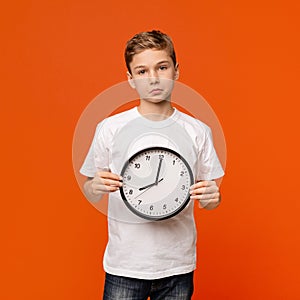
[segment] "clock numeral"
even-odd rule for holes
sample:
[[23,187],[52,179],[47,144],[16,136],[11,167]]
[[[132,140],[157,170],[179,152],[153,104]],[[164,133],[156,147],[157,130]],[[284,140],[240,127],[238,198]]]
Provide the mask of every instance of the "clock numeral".
[[129,181],[131,180],[131,176],[129,174],[127,177],[128,182]]
[[164,155],[162,154],[160,154],[159,157],[159,159],[164,159]]
[[165,203],[163,206],[163,209],[167,209],[167,205]]
[[184,190],[185,189],[185,185],[182,185],[181,189]]
[[173,165],[175,165],[175,162],[177,161],[173,160]]
[[152,204],[150,207],[150,210],[153,210],[154,208],[154,206]]
[[184,171],[181,171],[180,174],[180,176],[183,176],[184,175]]
[[145,161],[150,161],[150,155],[146,155],[145,159],[147,160]]
[[140,163],[135,163],[135,168],[138,169],[140,168]]
[[131,195],[133,194],[133,190],[131,188],[129,191],[130,196]]
[[175,202],[178,202],[180,200],[177,198],[176,197]]
[[138,200],[138,204],[139,206],[142,202],[142,200]]

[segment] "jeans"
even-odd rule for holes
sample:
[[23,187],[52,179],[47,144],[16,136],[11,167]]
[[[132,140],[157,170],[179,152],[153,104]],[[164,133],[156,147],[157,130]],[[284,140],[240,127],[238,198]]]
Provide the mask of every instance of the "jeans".
[[193,293],[193,272],[190,273],[152,280],[137,279],[112,275],[107,273],[106,275],[104,291],[103,300],[147,300],[149,296],[151,300],[190,300]]

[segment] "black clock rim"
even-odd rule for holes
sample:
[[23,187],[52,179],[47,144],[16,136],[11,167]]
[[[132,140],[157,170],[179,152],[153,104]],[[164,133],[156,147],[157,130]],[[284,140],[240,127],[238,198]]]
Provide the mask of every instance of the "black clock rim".
[[[159,221],[168,219],[180,213],[188,204],[190,200],[190,196],[188,193],[188,195],[181,206],[177,209],[171,213],[166,215],[160,216],[152,216],[146,215],[134,209],[129,203],[126,197],[124,192],[123,187],[120,187],[120,193],[123,200],[123,201],[127,207],[132,212],[136,215],[144,219],[152,221]],[[137,152],[130,157],[126,162],[123,167],[120,175],[123,177],[123,175],[129,164],[131,160],[132,160],[137,156],[146,151],[159,150],[171,152],[184,162],[185,166],[186,166],[190,176],[191,186],[194,182],[194,177],[191,169],[186,159],[181,155],[177,152],[175,150],[164,147],[156,146],[151,147],[145,148]]]

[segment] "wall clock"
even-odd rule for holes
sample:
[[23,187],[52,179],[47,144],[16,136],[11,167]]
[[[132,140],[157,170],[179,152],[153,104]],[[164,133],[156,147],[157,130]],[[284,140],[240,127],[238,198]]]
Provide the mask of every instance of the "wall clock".
[[137,215],[145,219],[152,220],[163,220],[175,216],[185,208],[190,199],[190,186],[194,183],[193,174],[189,165],[185,159],[174,150],[163,147],[151,147],[142,150],[133,155],[124,165],[120,175],[123,177],[123,185],[120,190],[123,201],[130,210]]

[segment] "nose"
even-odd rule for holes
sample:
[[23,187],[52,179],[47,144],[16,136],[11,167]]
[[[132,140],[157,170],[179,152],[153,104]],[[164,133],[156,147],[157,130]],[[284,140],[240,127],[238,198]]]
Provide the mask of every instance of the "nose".
[[159,78],[158,74],[156,70],[152,70],[154,71],[151,71],[149,75],[150,75],[149,78],[149,82],[152,84],[159,83]]

